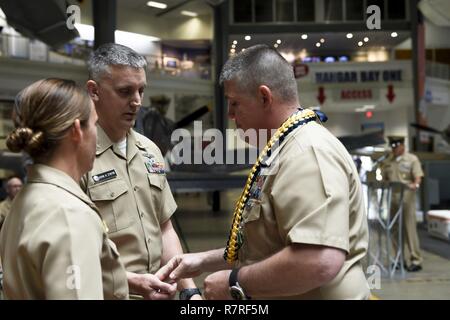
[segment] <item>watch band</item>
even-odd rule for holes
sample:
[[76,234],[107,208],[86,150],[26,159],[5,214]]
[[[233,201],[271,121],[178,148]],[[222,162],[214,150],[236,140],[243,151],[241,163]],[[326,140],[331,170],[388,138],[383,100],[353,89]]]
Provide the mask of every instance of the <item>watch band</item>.
[[[252,299],[245,292],[243,288],[240,285],[238,281],[238,275],[240,268],[233,268],[231,272],[229,278],[229,282],[230,292],[234,300],[247,300]],[[237,292],[237,295],[234,294]]]
[[201,293],[200,289],[196,288],[188,288],[180,291],[179,298],[181,300],[190,300],[192,296],[197,294],[200,295],[201,295]]
[[229,278],[229,285],[230,287],[235,286],[238,284],[238,273],[240,269],[241,268],[233,268],[231,272]]

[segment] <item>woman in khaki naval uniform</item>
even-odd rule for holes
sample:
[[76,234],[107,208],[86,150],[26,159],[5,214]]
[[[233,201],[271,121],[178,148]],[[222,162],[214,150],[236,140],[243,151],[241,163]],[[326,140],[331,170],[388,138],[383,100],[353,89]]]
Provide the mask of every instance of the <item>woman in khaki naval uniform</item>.
[[16,105],[17,128],[8,135],[7,142],[8,149],[16,152],[24,150],[33,158],[34,162],[29,169],[28,182],[17,197],[0,233],[0,250],[3,262],[4,280],[4,291],[6,299],[123,299],[128,297],[128,289],[125,271],[114,244],[108,239],[107,232],[95,206],[79,187],[80,177],[91,169],[95,155],[96,141],[96,126],[97,116],[92,102],[88,95],[72,81],[59,79],[45,79],[37,82],[26,88],[19,94]]

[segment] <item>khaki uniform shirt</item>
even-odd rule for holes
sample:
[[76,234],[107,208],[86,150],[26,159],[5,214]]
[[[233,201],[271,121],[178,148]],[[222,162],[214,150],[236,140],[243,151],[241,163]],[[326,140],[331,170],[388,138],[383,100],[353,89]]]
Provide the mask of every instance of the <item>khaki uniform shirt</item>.
[[160,225],[167,221],[176,210],[176,205],[166,178],[164,170],[164,160],[157,146],[147,138],[131,130],[127,136],[127,147],[126,156],[122,155],[116,144],[113,144],[101,127],[98,125],[97,151],[93,169],[82,180],[82,187],[87,193],[98,208],[109,229],[109,236],[116,244],[127,271],[139,273],[153,273],[160,269],[162,249],[162,235]]
[[5,200],[0,203],[0,231],[6,217],[9,213],[11,209],[12,203],[12,201],[8,196]]
[[3,264],[5,298],[10,299],[123,299],[128,298],[128,288],[126,274],[114,244],[109,240],[101,219],[94,205],[82,191],[77,183],[65,173],[45,165],[33,165],[27,183],[16,197],[10,214],[7,218],[0,234],[0,248]]
[[382,166],[383,178],[388,181],[395,182],[400,182],[405,184],[409,184],[414,182],[416,177],[423,177],[424,175],[419,159],[415,155],[405,152],[405,153],[398,158],[398,159],[392,154],[383,162]]
[[341,249],[346,252],[346,260],[338,275],[328,284],[299,296],[285,297],[272,297],[272,299],[366,299],[371,294],[360,262],[366,254],[368,246],[368,230],[366,213],[360,181],[352,159],[344,147],[327,129],[315,122],[311,122],[290,133],[269,158],[250,191],[250,198],[243,215],[243,232],[244,242],[238,257],[241,265],[253,264],[270,256],[293,243],[319,245]]

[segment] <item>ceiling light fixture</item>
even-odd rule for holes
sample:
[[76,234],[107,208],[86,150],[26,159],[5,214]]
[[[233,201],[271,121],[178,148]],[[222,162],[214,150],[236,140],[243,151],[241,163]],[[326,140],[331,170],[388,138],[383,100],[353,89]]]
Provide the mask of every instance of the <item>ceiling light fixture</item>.
[[199,15],[195,12],[189,11],[182,10],[184,11],[181,11],[181,14],[187,16],[193,17],[197,17]]
[[348,33],[347,32],[346,37],[349,39],[353,38],[353,34],[352,33]]
[[324,37],[323,39],[322,37],[320,40],[321,43],[324,43],[325,41]]
[[320,47],[321,45],[320,41],[319,43],[318,41],[316,44],[316,47]]
[[363,44],[362,40],[361,42],[360,40],[358,43],[358,47],[359,45],[361,47]]
[[308,35],[306,34],[302,34],[301,37],[304,41],[305,40],[308,38]]
[[392,32],[391,34],[391,38],[392,37],[394,38],[398,36],[398,33],[396,32]]
[[251,36],[249,35],[247,35],[243,38],[247,41],[251,40]]
[[369,40],[369,38],[368,37],[364,37],[363,41],[366,42],[370,41]]
[[167,8],[167,4],[159,2],[152,1],[148,1],[147,4],[147,6],[156,8],[161,9],[165,9]]
[[277,42],[277,44],[281,44],[281,40],[279,39],[275,42]]

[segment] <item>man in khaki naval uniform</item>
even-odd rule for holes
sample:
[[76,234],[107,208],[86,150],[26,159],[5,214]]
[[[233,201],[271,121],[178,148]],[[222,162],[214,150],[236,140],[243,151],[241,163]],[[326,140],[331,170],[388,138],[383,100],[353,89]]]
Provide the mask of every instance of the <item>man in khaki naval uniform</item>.
[[[0,203],[0,231],[5,220],[10,211],[13,201],[16,195],[22,187],[22,182],[20,178],[15,176],[11,176],[6,181],[6,188],[7,198]],[[2,293],[1,278],[0,281],[0,300],[2,297]],[[2,263],[0,257],[0,276],[2,273]]]
[[14,199],[16,195],[20,190],[22,187],[22,182],[20,178],[15,176],[12,176],[6,180],[6,189],[7,197],[4,201],[0,203],[0,230],[11,208],[12,202]]
[[126,299],[128,295],[126,274],[114,244],[108,238],[105,228],[94,204],[82,191],[77,183],[70,177],[61,171],[45,165],[34,165],[30,170],[28,182],[16,199],[10,215],[6,221],[0,235],[0,251],[3,259],[4,277],[4,290],[6,299]]
[[[422,259],[417,231],[416,210],[416,191],[420,186],[423,175],[424,176],[419,159],[414,155],[405,151],[404,137],[394,136],[388,137],[390,146],[392,147],[392,154],[381,164],[383,180],[394,182],[400,182],[405,185],[403,197],[403,242],[405,248],[407,249],[404,253],[408,271],[413,272],[421,270]],[[399,207],[400,194],[394,192],[391,200],[392,212],[396,212]]]
[[[147,299],[172,299],[176,292],[176,285],[163,282],[159,279],[156,271],[174,255],[182,253],[181,245],[170,220],[177,207],[166,178],[163,157],[157,146],[151,141],[133,130],[135,119],[142,102],[143,92],[146,85],[145,59],[129,48],[115,44],[107,44],[98,48],[88,62],[91,79],[87,83],[87,89],[95,104],[98,115],[97,151],[93,169],[83,177],[82,186],[98,208],[109,229],[109,237],[116,244],[128,274],[130,293],[140,295]],[[183,279],[177,285],[183,291],[181,297],[188,299],[201,297],[192,279]]]
[[[232,269],[213,273],[205,279],[205,297],[209,299],[246,299],[250,297],[257,299],[367,299],[370,293],[361,262],[367,252],[368,242],[368,229],[365,209],[359,177],[351,157],[341,143],[320,124],[316,122],[314,112],[299,109],[297,86],[290,64],[276,51],[265,45],[258,45],[249,48],[231,58],[225,65],[221,74],[229,109],[228,114],[240,129],[286,130],[286,135],[281,143],[271,149],[271,153],[258,170],[252,169],[255,175],[245,189],[249,190],[248,199],[243,205],[242,221],[232,232],[225,252],[226,262],[223,249],[179,256],[172,259],[164,268],[163,274],[173,279],[202,272]],[[233,243],[237,243],[237,260],[233,261],[228,254],[233,251]],[[295,117],[302,119],[297,127],[292,127]],[[237,205],[236,213],[241,205]],[[235,231],[239,235],[234,238]]]

